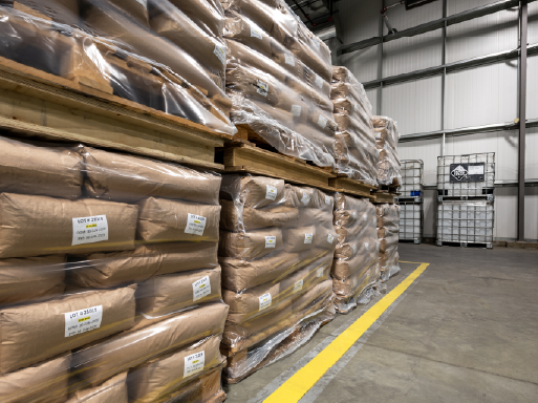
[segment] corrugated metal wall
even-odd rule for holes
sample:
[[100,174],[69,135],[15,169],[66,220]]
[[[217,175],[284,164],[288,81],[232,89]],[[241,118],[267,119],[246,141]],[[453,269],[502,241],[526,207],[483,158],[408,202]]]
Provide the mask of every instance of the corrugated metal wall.
[[[445,129],[511,122],[518,116],[517,97],[518,68],[517,60],[447,74],[446,88]],[[442,29],[411,38],[405,38],[344,55],[338,61],[351,69],[363,83],[373,80],[442,64]],[[390,116],[398,121],[402,135],[440,130],[442,111],[442,78],[437,76],[368,90],[367,92],[375,112]],[[514,8],[447,28],[447,63],[518,48],[518,11]],[[444,152],[449,155],[492,151],[496,153],[497,182],[517,181],[517,130],[447,137]],[[339,3],[343,43],[347,44],[379,36],[381,28],[386,35],[388,31],[381,22],[380,11],[383,4],[382,0],[343,0]],[[442,143],[440,137],[400,143],[400,155],[402,159],[423,159],[425,164],[425,185],[436,185],[437,156],[441,155]],[[496,239],[515,239],[517,230],[517,187],[497,188],[497,216],[495,232]],[[393,28],[401,30],[442,17],[443,0],[439,0],[407,12],[403,6],[390,9],[388,15]],[[538,119],[538,56],[532,56],[528,63],[528,119]],[[526,239],[538,240],[538,187],[527,187]],[[526,167],[527,179],[538,179],[538,128],[528,129]],[[436,204],[436,191],[427,191],[425,207],[425,236],[435,236],[434,220]],[[494,2],[494,0],[448,0],[449,15]],[[529,4],[529,44],[538,43],[538,2]],[[398,0],[385,0],[386,5],[394,4]]]

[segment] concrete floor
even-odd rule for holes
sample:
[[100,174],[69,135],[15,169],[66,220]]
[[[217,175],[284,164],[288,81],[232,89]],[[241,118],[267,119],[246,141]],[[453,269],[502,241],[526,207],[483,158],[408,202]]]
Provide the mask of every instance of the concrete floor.
[[[538,403],[538,251],[501,248],[492,250],[426,245],[400,244],[401,261],[430,262],[430,267],[391,307],[379,320],[300,402],[357,402],[380,403],[403,402],[422,403],[443,402],[466,403],[471,402]],[[326,346],[342,331],[374,304],[370,303],[346,316],[340,316],[320,330],[312,340],[289,357],[262,369],[238,384],[224,387],[228,394],[227,403],[260,402]],[[419,264],[402,264],[402,273],[389,281],[389,291],[416,268]]]

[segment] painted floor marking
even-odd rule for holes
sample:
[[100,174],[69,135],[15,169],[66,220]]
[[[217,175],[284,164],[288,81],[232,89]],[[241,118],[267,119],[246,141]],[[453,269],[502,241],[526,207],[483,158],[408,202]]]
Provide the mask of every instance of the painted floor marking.
[[341,359],[344,355],[381,316],[407,289],[428,267],[429,263],[416,263],[421,265],[388,294],[367,311],[356,321],[343,332],[322,351],[307,364],[298,371],[263,402],[265,403],[297,403],[322,377],[327,371]]

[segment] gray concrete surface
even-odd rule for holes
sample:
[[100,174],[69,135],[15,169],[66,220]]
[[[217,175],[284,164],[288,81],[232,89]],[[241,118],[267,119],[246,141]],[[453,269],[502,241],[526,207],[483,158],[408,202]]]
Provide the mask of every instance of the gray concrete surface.
[[[538,251],[501,248],[492,250],[426,245],[400,244],[401,261],[430,262],[430,267],[393,305],[379,320],[300,402],[359,402],[378,403],[405,402],[414,403],[439,402],[462,403],[473,402],[538,403]],[[251,403],[261,401],[327,345],[344,329],[371,307],[372,303],[345,316],[340,316],[320,330],[312,340],[289,357],[262,369],[238,384],[224,387],[228,394],[228,403]],[[389,291],[419,265],[402,263],[402,273],[389,281]]]

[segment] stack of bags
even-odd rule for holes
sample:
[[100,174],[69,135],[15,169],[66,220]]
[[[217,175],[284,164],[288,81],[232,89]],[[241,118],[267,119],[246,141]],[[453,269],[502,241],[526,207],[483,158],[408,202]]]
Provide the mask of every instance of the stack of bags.
[[225,396],[220,387],[220,371],[224,364],[219,348],[228,308],[221,300],[221,271],[217,262],[220,176],[150,159],[87,148],[33,143],[2,137],[0,143],[0,402],[81,402],[92,396],[92,402],[161,402],[188,392],[204,400],[222,400]]
[[283,154],[314,162],[318,166],[333,167],[336,158],[335,139],[337,126],[333,119],[333,106],[330,98],[332,71],[330,52],[327,46],[303,25],[284,0],[221,0],[226,16],[225,38],[228,47],[226,84],[227,92],[233,103],[232,120],[237,125],[247,125],[273,147]]
[[346,174],[350,178],[364,182],[373,186],[377,186],[377,182],[379,158],[379,153],[376,148],[376,141],[374,133],[372,109],[363,86],[346,67],[333,66],[332,86],[331,97],[334,107],[334,119],[338,126],[338,130],[336,134],[336,165],[339,171]]
[[399,255],[398,250],[400,223],[400,206],[392,204],[382,204],[376,206],[377,212],[377,231],[380,242],[379,249],[379,269],[381,273],[381,278],[385,281],[400,271],[399,262]]
[[223,373],[227,382],[235,383],[264,365],[277,359],[306,342],[321,325],[333,317],[332,282],[329,278],[336,241],[336,234],[332,225],[333,199],[316,189],[295,187],[285,184],[283,180],[257,176],[224,175],[221,191],[221,237],[219,251],[219,259],[223,272],[223,299],[231,308],[226,322],[222,350],[228,358],[228,366]]
[[225,80],[226,46],[223,38],[224,12],[218,0],[198,0],[194,1],[174,0],[12,0],[0,2],[0,32],[7,41],[0,51],[1,56],[69,80],[94,94],[95,90],[202,124],[220,132],[232,135],[237,131],[229,120],[231,102],[224,92]]
[[394,122],[390,117],[374,116],[373,121],[376,137],[376,146],[379,151],[378,184],[393,187],[400,187],[402,182],[401,173],[401,164],[398,156],[397,147],[400,137],[396,122]]
[[336,308],[339,313],[347,313],[357,305],[357,301],[364,291],[379,280],[380,275],[378,267],[379,251],[379,242],[377,238],[376,223],[376,207],[366,199],[359,199],[340,193],[335,193],[334,227],[338,236],[338,242],[335,252],[335,259],[332,271],[333,285],[336,296],[335,303]]

